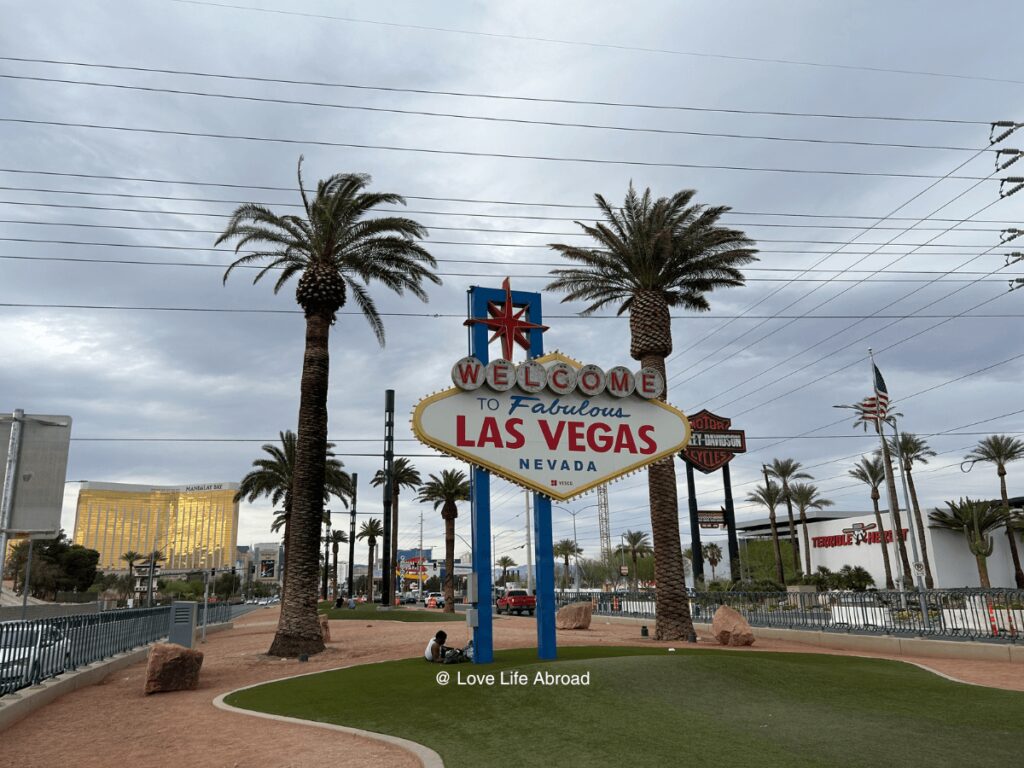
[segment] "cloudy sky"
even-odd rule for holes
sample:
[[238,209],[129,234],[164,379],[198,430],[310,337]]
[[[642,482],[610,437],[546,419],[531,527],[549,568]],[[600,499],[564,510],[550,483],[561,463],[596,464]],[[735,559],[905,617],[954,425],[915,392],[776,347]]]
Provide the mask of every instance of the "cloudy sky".
[[[1024,293],[1007,293],[1006,258],[999,231],[1021,221],[1024,194],[999,199],[999,173],[988,145],[989,120],[1024,119],[1019,49],[1006,33],[1024,24],[1020,3],[897,2],[808,3],[410,2],[108,0],[74,3],[40,0],[6,5],[0,32],[0,409],[74,416],[68,479],[163,484],[238,480],[278,432],[295,426],[303,330],[291,288],[278,295],[240,274],[220,283],[230,253],[212,250],[216,234],[239,201],[262,201],[284,212],[296,204],[295,167],[301,153],[309,180],[345,170],[372,173],[375,187],[408,195],[408,210],[426,225],[443,280],[425,304],[372,290],[386,316],[388,344],[380,350],[363,318],[344,313],[333,332],[329,430],[347,467],[362,478],[361,512],[380,511],[379,496],[365,483],[380,466],[383,390],[397,390],[399,449],[426,474],[453,465],[412,440],[405,416],[420,397],[445,385],[451,363],[464,353],[465,290],[473,284],[540,290],[558,259],[546,244],[581,241],[574,220],[591,216],[594,192],[620,201],[630,181],[659,195],[694,187],[701,202],[732,206],[728,221],[756,238],[761,253],[745,287],[713,295],[710,314],[676,313],[669,400],[689,413],[707,406],[747,431],[750,453],[732,463],[740,517],[759,516],[743,499],[771,457],[789,456],[805,464],[840,510],[868,509],[868,494],[845,476],[853,459],[877,445],[830,407],[869,395],[867,348],[873,347],[908,431],[923,433],[939,455],[917,473],[922,503],[998,491],[993,471],[958,469],[963,453],[987,432],[1024,433],[1019,384]],[[630,363],[625,319],[575,317],[580,307],[546,294],[547,345],[603,367]],[[500,480],[493,485],[498,552],[524,561],[523,493]],[[649,528],[645,481],[638,475],[611,487],[611,532]],[[271,509],[242,505],[239,544],[268,540]],[[576,500],[578,538],[587,555],[598,552],[595,498]],[[400,546],[418,543],[420,507],[404,500]],[[722,503],[719,474],[698,479],[701,508]],[[442,520],[424,505],[424,543],[442,544]],[[570,515],[556,510],[555,538],[572,537]],[[63,525],[72,528],[77,485],[69,484]],[[1011,494],[1024,488],[1023,467],[1010,473]],[[687,489],[679,471],[684,537]],[[457,530],[469,539],[468,509]],[[998,146],[1018,147],[1024,131]]]

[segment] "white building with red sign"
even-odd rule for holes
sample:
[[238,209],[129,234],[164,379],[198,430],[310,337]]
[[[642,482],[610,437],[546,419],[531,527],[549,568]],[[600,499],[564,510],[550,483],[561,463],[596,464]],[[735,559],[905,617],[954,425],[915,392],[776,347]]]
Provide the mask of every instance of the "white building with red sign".
[[[885,589],[885,572],[879,531],[874,513],[842,512],[816,513],[807,528],[812,573],[822,566],[836,572],[846,565],[863,567],[873,576],[876,588]],[[980,586],[976,561],[963,534],[943,529],[929,528],[926,523],[925,536],[935,589],[948,589]],[[1005,533],[1001,529],[992,535],[993,552],[986,562],[992,588],[1015,588],[1013,566]],[[884,534],[894,581],[897,577],[897,562],[898,554],[888,513],[883,511]],[[737,524],[738,528],[745,537],[763,538],[767,532],[767,520],[755,520]],[[778,516],[779,537],[787,541],[789,535],[785,509]],[[796,532],[803,564],[804,537],[802,527],[798,522]],[[909,561],[913,562],[913,551],[908,537],[905,541]],[[905,535],[910,520],[904,511],[902,515]]]

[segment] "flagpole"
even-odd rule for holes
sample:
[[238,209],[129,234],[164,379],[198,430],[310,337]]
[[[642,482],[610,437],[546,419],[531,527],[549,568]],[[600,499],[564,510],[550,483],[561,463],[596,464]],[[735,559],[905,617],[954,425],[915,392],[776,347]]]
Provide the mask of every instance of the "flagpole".
[[893,532],[893,541],[895,552],[895,560],[897,567],[897,577],[901,594],[905,591],[905,581],[899,547],[899,537],[901,533],[896,522],[895,509],[897,502],[894,493],[894,482],[890,473],[891,468],[885,460],[885,441],[879,402],[879,393],[876,386],[875,369],[873,350],[869,348],[869,362],[871,369],[872,390],[875,395],[876,416],[875,421],[876,427],[880,440],[880,455],[886,479],[886,483],[889,500],[889,509],[890,521]]

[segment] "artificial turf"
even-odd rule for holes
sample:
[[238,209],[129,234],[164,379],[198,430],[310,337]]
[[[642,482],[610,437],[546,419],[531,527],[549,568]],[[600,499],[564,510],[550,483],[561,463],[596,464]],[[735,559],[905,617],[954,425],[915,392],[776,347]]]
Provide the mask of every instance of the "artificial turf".
[[387,610],[379,610],[379,604],[364,603],[358,604],[354,609],[344,608],[333,608],[333,602],[320,602],[319,607],[319,612],[324,613],[332,620],[388,621],[425,622],[465,621],[465,614],[453,613],[445,613],[439,609],[418,609],[410,607],[394,607]]
[[[615,647],[561,647],[558,661],[538,663],[534,648],[498,652],[492,665],[437,666],[415,659],[359,666],[264,685],[228,696],[229,705],[386,733],[420,742],[441,754],[447,768],[491,766],[753,766],[806,767],[947,766],[988,768],[1024,764],[1024,694],[957,684],[901,662],[826,655],[734,652]],[[569,674],[590,673],[590,686],[493,685],[459,686],[455,675],[509,673],[513,669],[526,674],[532,683],[537,670]],[[450,673],[453,681],[439,686],[435,677],[441,669]]]

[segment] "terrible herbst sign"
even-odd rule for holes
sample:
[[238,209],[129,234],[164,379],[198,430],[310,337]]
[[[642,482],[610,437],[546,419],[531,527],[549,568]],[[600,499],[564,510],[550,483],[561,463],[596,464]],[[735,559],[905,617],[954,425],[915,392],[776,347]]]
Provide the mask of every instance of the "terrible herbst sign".
[[633,372],[621,366],[606,372],[594,365],[584,365],[556,352],[518,365],[500,358],[485,366],[474,358],[463,358],[451,371],[456,387],[425,398],[413,410],[413,431],[422,442],[554,499],[566,500],[678,452],[687,445],[690,428],[685,414],[657,399],[665,389],[660,373],[649,368]]
[[731,419],[719,416],[704,409],[689,418],[692,432],[689,443],[681,455],[683,459],[704,473],[714,472],[730,461],[736,453],[746,452],[745,431],[730,429]]

